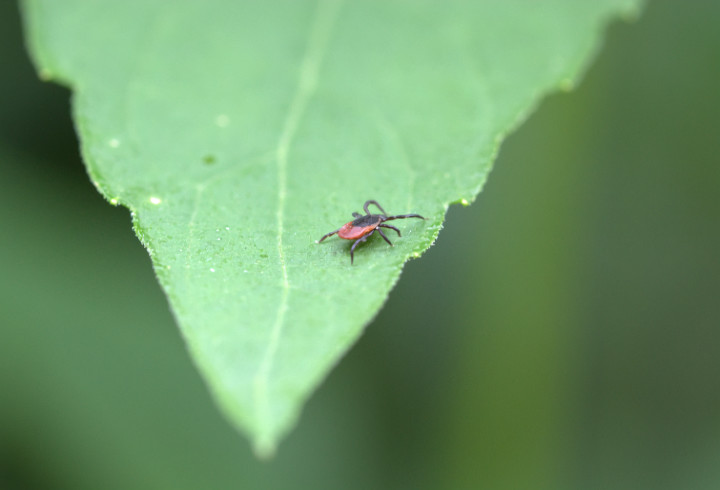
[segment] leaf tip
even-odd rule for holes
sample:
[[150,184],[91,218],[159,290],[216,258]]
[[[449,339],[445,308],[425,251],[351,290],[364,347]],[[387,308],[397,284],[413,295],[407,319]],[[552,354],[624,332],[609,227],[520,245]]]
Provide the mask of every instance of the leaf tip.
[[277,447],[274,440],[272,438],[265,436],[261,436],[254,441],[253,450],[257,458],[261,460],[266,461],[271,460],[275,456]]

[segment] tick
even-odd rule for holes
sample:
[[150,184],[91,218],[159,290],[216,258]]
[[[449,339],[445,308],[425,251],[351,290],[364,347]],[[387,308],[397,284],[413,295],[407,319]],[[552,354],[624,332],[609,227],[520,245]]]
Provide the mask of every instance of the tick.
[[[374,200],[367,200],[364,205],[364,210],[366,214],[362,215],[356,212],[352,213],[354,220],[345,224],[340,228],[323,236],[318,243],[335,234],[342,239],[351,240],[356,240],[350,249],[351,265],[354,261],[354,251],[357,245],[364,242],[376,232],[391,246],[394,246],[380,228],[385,228],[395,230],[400,238],[401,234],[400,229],[384,223],[390,220],[410,218],[419,218],[424,220],[425,218],[417,214],[412,214],[388,216],[384,209]],[[368,208],[371,204],[375,206],[380,210],[382,214],[371,214]]]

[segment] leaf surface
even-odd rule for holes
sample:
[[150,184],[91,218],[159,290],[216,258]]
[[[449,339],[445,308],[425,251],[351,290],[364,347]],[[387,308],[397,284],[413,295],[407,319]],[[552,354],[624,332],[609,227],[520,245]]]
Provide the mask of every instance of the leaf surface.
[[[435,241],[449,203],[473,201],[485,181],[501,141],[549,91],[572,87],[597,46],[606,21],[613,15],[635,15],[636,0],[509,2],[481,1],[296,1],[241,2],[228,0],[166,2],[161,0],[24,0],[30,47],[41,75],[72,87],[74,114],[89,175],[103,196],[131,209],[135,230],[152,257],[153,265],[193,357],[220,406],[234,424],[250,435],[259,454],[269,454],[297,418],[301,405],[381,307],[407,259],[418,256]],[[315,240],[346,223],[367,199],[377,199],[390,214],[421,213],[429,220],[393,221],[403,232],[391,248],[375,235],[356,250],[354,267],[348,259],[349,243],[334,237],[318,245]]]

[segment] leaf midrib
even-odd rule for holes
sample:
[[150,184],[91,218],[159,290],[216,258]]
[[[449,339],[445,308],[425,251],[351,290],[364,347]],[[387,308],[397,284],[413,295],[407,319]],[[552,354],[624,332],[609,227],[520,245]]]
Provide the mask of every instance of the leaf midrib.
[[269,377],[275,360],[278,345],[285,323],[285,317],[288,306],[290,287],[283,243],[285,202],[287,195],[287,168],[290,148],[302,117],[317,87],[317,78],[323,58],[329,44],[331,30],[336,21],[342,0],[320,0],[316,7],[300,67],[297,87],[285,118],[275,152],[276,156],[278,186],[276,219],[277,217],[277,248],[282,276],[282,291],[279,305],[267,347],[253,380],[253,395],[256,420],[260,429],[260,435],[256,441],[255,450],[262,455],[268,455],[275,451],[270,424],[268,395],[267,390]]

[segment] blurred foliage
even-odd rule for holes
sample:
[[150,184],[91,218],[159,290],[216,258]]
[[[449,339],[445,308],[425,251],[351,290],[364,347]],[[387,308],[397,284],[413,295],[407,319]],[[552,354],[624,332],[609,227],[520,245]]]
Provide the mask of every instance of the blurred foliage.
[[683,3],[664,0],[651,3],[638,23],[612,25],[603,51],[577,92],[550,97],[521,129],[507,141],[485,190],[473,207],[452,209],[438,243],[421,260],[410,263],[384,310],[309,403],[301,423],[271,463],[257,463],[246,444],[217,413],[189,359],[152,273],[148,257],[132,234],[126,210],[108,206],[88,182],[74,144],[66,91],[37,81],[22,49],[18,15],[11,3],[0,3],[0,51],[3,64],[0,91],[0,410],[0,488],[350,488],[614,488],[717,488],[720,484],[720,392],[718,388],[720,327],[720,172],[716,118],[720,111],[719,4],[707,2]]

